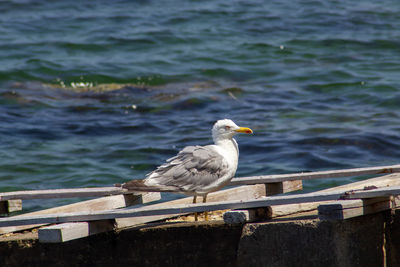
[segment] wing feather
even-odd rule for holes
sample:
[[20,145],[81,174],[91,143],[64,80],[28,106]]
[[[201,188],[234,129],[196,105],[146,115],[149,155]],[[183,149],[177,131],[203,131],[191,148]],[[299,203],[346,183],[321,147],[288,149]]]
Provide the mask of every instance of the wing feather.
[[148,174],[144,182],[147,186],[156,186],[161,188],[176,188],[177,191],[183,191],[192,192],[201,189],[210,185],[230,172],[227,160],[216,150],[215,146],[212,145],[208,146],[187,146],[174,157],[168,159],[166,163],[160,166],[154,171]]

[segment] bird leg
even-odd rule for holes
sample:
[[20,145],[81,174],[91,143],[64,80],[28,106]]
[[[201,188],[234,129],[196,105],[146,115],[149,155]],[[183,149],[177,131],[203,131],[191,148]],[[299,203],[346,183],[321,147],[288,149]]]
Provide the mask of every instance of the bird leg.
[[[198,213],[196,212],[194,213],[195,219],[195,221],[198,221]],[[196,202],[196,200],[197,196],[195,195],[194,194],[193,200],[193,204],[197,203]]]
[[[205,217],[205,221],[208,221],[208,213],[206,210],[204,213]],[[203,196],[203,203],[206,203],[207,195],[207,194]]]

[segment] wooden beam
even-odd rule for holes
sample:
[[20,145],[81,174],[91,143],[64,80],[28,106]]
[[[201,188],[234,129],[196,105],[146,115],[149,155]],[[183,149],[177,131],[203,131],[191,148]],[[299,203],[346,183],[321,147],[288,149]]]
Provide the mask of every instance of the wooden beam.
[[232,179],[230,185],[253,184],[263,184],[280,182],[284,181],[303,180],[316,179],[333,178],[354,176],[367,175],[385,174],[392,173],[396,173],[400,172],[400,165],[390,165],[388,166],[370,167],[339,170],[335,170],[314,172],[273,175],[256,176],[250,177],[236,178]]
[[[378,187],[396,186],[400,186],[400,174],[396,173],[381,177],[377,177],[344,185],[339,186],[326,189],[315,192],[323,193],[322,192],[346,191],[362,189],[366,187]],[[318,213],[317,209],[319,205],[324,204],[332,203],[332,201],[323,201],[325,202],[320,202],[300,203],[284,205],[274,206],[270,206],[271,212],[271,218],[280,217],[303,212],[313,212],[316,216]]]
[[400,186],[394,186],[390,187],[382,188],[359,190],[353,190],[345,192],[345,194],[340,198],[345,199],[366,199],[373,198],[388,197],[396,195],[400,195]]
[[123,189],[119,187],[96,187],[94,188],[83,188],[61,189],[32,190],[9,192],[0,193],[0,201],[18,199],[23,199],[21,200],[30,199],[36,199],[59,198],[87,197],[95,197],[115,195],[124,194],[133,194],[134,192]]
[[[140,192],[129,191],[120,187],[96,187],[94,188],[81,188],[59,189],[31,190],[10,192],[6,192],[0,193],[0,201],[17,200],[39,199],[62,198],[88,197],[105,196],[124,194],[136,194],[140,195]],[[280,182],[268,184],[267,190],[271,195],[281,193],[288,192],[296,190],[301,190],[302,186],[301,181],[290,181]]]
[[342,220],[374,213],[395,208],[399,206],[400,202],[399,197],[384,197],[380,198],[359,199],[355,200],[346,200],[336,201],[332,203],[319,205],[318,210],[318,215],[321,220]]
[[[109,210],[131,206],[131,205],[148,203],[154,201],[162,199],[160,193],[150,192],[152,193],[144,193],[140,195],[120,195],[104,197],[80,202],[53,208],[38,211],[11,217],[16,218],[24,216],[42,215],[47,214],[61,213],[65,213],[79,211],[91,212],[105,210]],[[30,225],[25,225],[5,227],[0,227],[0,234],[3,234],[18,231],[24,230],[41,226],[44,224],[32,224]]]
[[44,243],[57,243],[64,242],[76,239],[85,237],[102,232],[109,231],[113,230],[114,226],[114,220],[103,220],[102,221],[82,222],[78,222],[59,224],[41,228],[39,229],[38,234],[39,242]]
[[301,190],[303,189],[302,182],[302,180],[295,180],[293,181],[287,181],[272,183],[265,184],[266,188],[266,195],[269,196],[285,193],[294,191]]
[[13,199],[15,200],[0,201],[0,214],[9,214],[9,213],[22,210],[22,200],[20,199]]

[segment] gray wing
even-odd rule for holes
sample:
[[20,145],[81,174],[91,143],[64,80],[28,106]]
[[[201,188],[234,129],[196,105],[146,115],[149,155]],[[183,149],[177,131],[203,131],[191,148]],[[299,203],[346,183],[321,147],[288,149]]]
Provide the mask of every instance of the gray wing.
[[159,186],[160,188],[165,187],[170,189],[175,187],[177,191],[195,192],[213,183],[220,178],[229,173],[229,166],[225,158],[221,155],[211,146],[187,146],[174,157],[168,159],[166,163],[160,166],[154,171],[148,175],[144,181],[146,185]]

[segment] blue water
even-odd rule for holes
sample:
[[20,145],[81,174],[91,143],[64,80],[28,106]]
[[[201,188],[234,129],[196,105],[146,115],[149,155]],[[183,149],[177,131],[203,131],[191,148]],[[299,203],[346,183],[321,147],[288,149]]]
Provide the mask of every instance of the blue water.
[[[240,125],[251,127],[255,132],[253,136],[238,136],[240,155],[237,177],[244,176],[397,164],[400,156],[400,3],[396,1],[250,1],[96,1],[85,3],[66,1],[21,1],[0,1],[0,191],[100,186],[108,186],[135,178],[139,179],[187,145],[211,143],[210,128],[217,119],[230,118]],[[305,190],[310,191],[366,178],[353,177],[342,179],[318,180],[305,182]],[[31,210],[67,203],[72,200],[38,200],[24,202],[24,208]],[[164,199],[176,198],[180,195],[165,194]]]

